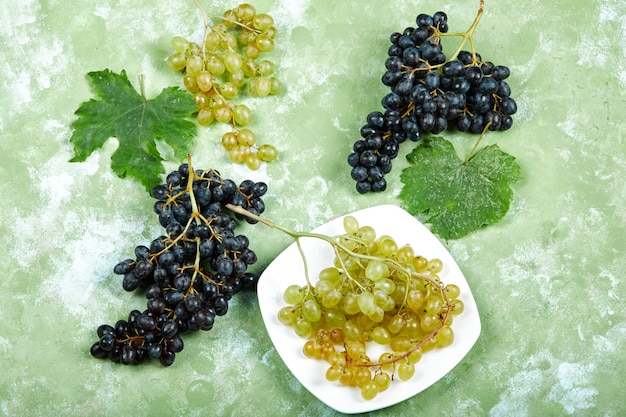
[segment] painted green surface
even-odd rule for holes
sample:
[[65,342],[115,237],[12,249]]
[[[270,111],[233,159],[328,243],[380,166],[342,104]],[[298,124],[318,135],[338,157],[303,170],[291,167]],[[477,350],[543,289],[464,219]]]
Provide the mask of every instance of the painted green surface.
[[[238,294],[227,315],[218,319],[213,330],[187,337],[185,349],[170,369],[155,364],[127,368],[89,357],[97,325],[122,318],[131,308],[143,308],[144,299],[124,292],[110,268],[160,232],[151,212],[152,201],[140,184],[116,178],[108,168],[115,141],[83,163],[71,165],[70,126],[79,103],[91,97],[85,77],[87,71],[125,69],[134,82],[143,73],[148,96],[181,80],[163,66],[172,35],[200,38],[202,21],[192,1],[59,0],[41,1],[5,1],[0,10],[0,243],[2,247],[0,293],[0,414],[7,416],[173,416],[328,416],[337,414],[310,395],[286,369],[266,335],[255,294]],[[455,241],[445,242],[469,281],[481,313],[483,332],[473,350],[450,374],[416,397],[373,416],[623,416],[626,412],[622,381],[626,366],[625,252],[626,196],[625,114],[626,4],[622,0],[489,1],[475,40],[484,57],[512,68],[510,83],[520,108],[513,129],[487,138],[518,159],[525,179],[515,184],[511,212],[498,224]],[[282,152],[278,162],[255,174],[229,164],[219,146],[219,128],[203,133],[193,158],[204,167],[215,167],[232,178],[265,180],[269,185],[266,215],[289,228],[310,229],[346,212],[382,203],[398,203],[399,175],[411,146],[403,147],[385,194],[357,196],[344,161],[368,111],[379,109],[385,88],[380,82],[390,32],[412,25],[416,13],[446,10],[452,27],[463,30],[472,22],[478,1],[263,1],[253,4],[275,18],[279,32],[274,58],[287,91],[279,97],[250,101],[260,142],[273,142]],[[286,237],[251,226],[246,230],[259,256],[258,271],[290,243]],[[464,135],[446,134],[465,153],[474,142]],[[211,11],[219,14],[236,3],[212,1]]]

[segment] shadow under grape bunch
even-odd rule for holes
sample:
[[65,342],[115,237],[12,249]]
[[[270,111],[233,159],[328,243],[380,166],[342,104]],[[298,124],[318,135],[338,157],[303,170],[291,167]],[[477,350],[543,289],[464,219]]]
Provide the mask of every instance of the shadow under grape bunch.
[[[387,184],[385,177],[392,169],[392,160],[398,156],[400,144],[406,141],[419,142],[425,134],[438,134],[450,128],[481,135],[487,131],[506,130],[512,126],[512,116],[517,110],[516,102],[511,96],[511,88],[505,80],[511,75],[508,67],[485,60],[476,52],[472,36],[482,15],[484,6],[482,0],[477,16],[470,28],[465,32],[450,32],[447,15],[442,10],[431,15],[419,14],[416,19],[416,26],[392,34],[382,82],[392,90],[381,101],[383,111],[373,111],[367,115],[367,121],[360,131],[361,138],[353,144],[352,153],[347,157],[352,179],[356,181],[356,190],[362,194],[372,191],[385,191]],[[441,40],[445,37],[461,37],[458,48],[448,57],[444,52]],[[470,50],[462,50],[469,40]]]
[[[255,289],[259,276],[248,271],[248,267],[256,262],[257,258],[245,235],[237,233],[238,220],[245,218],[227,209],[226,204],[241,207],[259,215],[266,207],[261,197],[268,191],[265,183],[246,180],[237,185],[233,180],[222,178],[217,170],[193,170],[190,156],[187,162],[167,176],[166,183],[155,186],[150,194],[157,200],[153,208],[166,232],[152,241],[148,246],[140,245],[135,248],[134,258],[121,261],[114,268],[114,273],[123,276],[122,285],[126,291],[143,291],[148,302],[144,311],[132,310],[127,318],[120,320],[114,325],[103,324],[96,329],[99,340],[91,346],[91,355],[100,358],[105,358],[128,365],[141,363],[149,359],[158,359],[163,365],[170,366],[184,346],[182,334],[200,330],[211,330],[216,316],[226,315],[231,297],[242,289]],[[256,220],[245,217],[247,223],[256,223]]]

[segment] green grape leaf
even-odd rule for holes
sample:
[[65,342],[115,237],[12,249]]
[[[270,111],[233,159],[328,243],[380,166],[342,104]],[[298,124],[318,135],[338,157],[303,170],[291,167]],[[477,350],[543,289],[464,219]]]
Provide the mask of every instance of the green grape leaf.
[[162,140],[173,149],[175,157],[180,160],[185,159],[191,141],[197,134],[197,125],[188,119],[197,108],[190,94],[176,87],[165,88],[156,98],[148,100],[137,92],[128,79],[124,70],[119,74],[106,70],[87,73],[90,86],[99,99],[91,99],[81,104],[75,113],[79,117],[71,124],[74,130],[70,140],[74,148],[74,155],[69,162],[82,162],[96,150],[102,147],[109,138],[116,137],[120,144],[111,157],[111,168],[120,179],[129,176],[138,179],[148,191],[161,181],[161,176],[165,171],[162,165],[163,160],[157,148],[156,140]]
[[432,232],[445,239],[456,239],[485,226],[497,223],[507,212],[514,193],[509,185],[521,178],[521,170],[514,157],[504,152],[495,144],[479,149],[465,164],[458,156],[452,144],[441,137],[427,138],[411,152],[407,157],[411,165],[404,169],[401,175],[403,187],[399,196],[408,212],[416,216],[421,214],[426,216],[426,223],[430,223]]

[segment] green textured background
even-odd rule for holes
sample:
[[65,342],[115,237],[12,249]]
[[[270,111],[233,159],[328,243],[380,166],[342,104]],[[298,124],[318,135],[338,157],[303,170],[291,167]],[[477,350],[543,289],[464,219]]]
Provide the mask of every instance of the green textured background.
[[[90,358],[88,350],[99,324],[113,322],[145,304],[144,298],[123,292],[111,266],[162,232],[151,212],[152,200],[137,182],[115,178],[108,167],[115,140],[81,164],[69,164],[72,112],[91,95],[84,75],[91,70],[126,70],[133,83],[143,73],[150,98],[167,85],[180,85],[180,78],[164,67],[171,37],[178,34],[200,41],[202,21],[193,1],[66,0],[4,1],[0,11],[0,245],[0,414],[6,416],[229,416],[329,416],[337,414],[310,395],[287,370],[267,337],[254,293],[236,295],[228,314],[216,321],[215,329],[187,337],[185,349],[170,369],[153,364],[129,368]],[[509,214],[498,224],[446,244],[467,277],[481,313],[483,333],[469,355],[447,376],[417,396],[372,416],[626,416],[623,376],[626,369],[625,253],[626,199],[625,114],[626,4],[621,0],[489,1],[475,40],[483,57],[512,68],[510,83],[519,108],[513,129],[486,137],[519,160],[525,178],[514,185],[515,197]],[[196,166],[217,168],[230,178],[265,180],[269,185],[266,215],[287,227],[305,231],[352,210],[383,203],[398,203],[399,175],[412,145],[403,146],[385,194],[357,196],[345,160],[368,111],[378,110],[386,89],[380,82],[390,33],[414,24],[414,15],[446,10],[452,29],[465,30],[473,19],[479,1],[328,1],[254,1],[258,11],[271,13],[279,31],[274,59],[287,92],[278,97],[246,101],[255,113],[254,129],[262,142],[274,143],[281,151],[280,160],[254,174],[228,163],[219,145],[220,128],[204,131],[192,151]],[[258,272],[291,242],[287,237],[254,226],[245,228],[259,256]],[[446,134],[463,154],[474,141],[463,134]],[[219,14],[237,2],[213,1],[209,11]]]

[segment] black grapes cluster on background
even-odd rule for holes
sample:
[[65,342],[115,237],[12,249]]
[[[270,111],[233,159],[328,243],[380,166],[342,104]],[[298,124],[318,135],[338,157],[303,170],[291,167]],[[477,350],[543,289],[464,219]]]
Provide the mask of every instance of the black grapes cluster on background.
[[[268,191],[265,183],[246,180],[238,185],[230,179],[223,179],[216,170],[195,171],[186,163],[167,176],[166,183],[153,188],[151,194],[157,201],[154,205],[154,210],[166,233],[152,241],[149,246],[136,246],[134,259],[127,259],[114,266],[114,273],[123,276],[122,285],[126,291],[143,290],[147,299],[147,306],[144,311],[132,310],[126,319],[119,320],[114,326],[103,324],[97,329],[98,341],[91,346],[91,355],[100,358],[105,358],[128,365],[141,363],[149,359],[157,359],[167,367],[174,362],[176,354],[183,349],[182,333],[212,329],[215,317],[227,314],[230,297],[242,289],[255,289],[259,277],[248,271],[248,266],[254,264],[257,258],[246,236],[236,233],[238,219],[245,218],[226,209],[226,203],[238,206],[258,215],[266,209],[261,197]],[[248,224],[257,222],[245,217]]]
[[[352,168],[351,175],[356,182],[356,190],[362,194],[372,191],[385,191],[387,184],[384,176],[392,170],[392,159],[397,157],[400,144],[408,139],[416,143],[427,133],[437,134],[452,127],[464,132],[481,133],[487,129],[492,131],[509,129],[513,121],[511,116],[517,111],[516,102],[510,97],[511,89],[505,80],[510,74],[509,68],[483,60],[479,54],[458,49],[448,60],[442,49],[441,38],[448,33],[448,23],[446,14],[440,11],[432,15],[421,14],[416,17],[416,27],[407,27],[402,34],[397,32],[391,35],[385,72],[381,81],[392,90],[381,101],[385,112],[375,111],[367,115],[367,123],[360,129],[361,139],[354,143],[348,162]],[[476,29],[474,24],[470,31]]]

